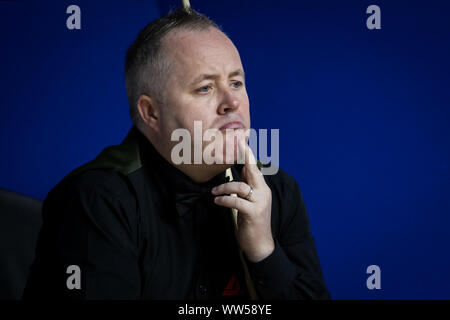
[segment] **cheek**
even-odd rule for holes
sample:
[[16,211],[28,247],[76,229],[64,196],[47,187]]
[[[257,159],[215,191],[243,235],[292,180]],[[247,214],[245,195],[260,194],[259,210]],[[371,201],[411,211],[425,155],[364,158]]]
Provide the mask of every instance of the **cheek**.
[[201,121],[203,130],[208,129],[210,125],[213,118],[211,115],[212,107],[211,109],[212,102],[207,99],[186,99],[186,101],[178,106],[176,112],[174,115],[176,118],[179,125],[187,129],[189,128],[194,129],[194,121]]
[[172,101],[171,103],[163,106],[162,116],[161,117],[161,121],[164,126],[165,131],[169,131],[171,132],[176,129],[183,128],[190,130],[191,126],[193,129],[193,120],[190,119],[191,112],[189,106],[179,101]]

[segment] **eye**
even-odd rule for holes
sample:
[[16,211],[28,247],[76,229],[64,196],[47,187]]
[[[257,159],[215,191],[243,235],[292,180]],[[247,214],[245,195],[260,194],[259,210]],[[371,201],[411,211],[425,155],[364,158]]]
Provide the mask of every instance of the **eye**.
[[212,85],[205,85],[207,86],[203,86],[196,90],[199,93],[207,93],[211,90],[209,89],[212,89]]
[[236,88],[238,88],[242,86],[243,84],[243,82],[239,81],[235,81],[232,83],[232,87],[233,86]]

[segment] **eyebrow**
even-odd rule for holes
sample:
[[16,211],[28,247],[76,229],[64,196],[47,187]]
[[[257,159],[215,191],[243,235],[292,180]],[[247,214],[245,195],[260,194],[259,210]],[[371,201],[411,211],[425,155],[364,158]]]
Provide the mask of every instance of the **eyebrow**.
[[[215,74],[203,74],[199,76],[192,81],[192,84],[195,84],[200,82],[204,80],[216,79],[220,77],[219,75]],[[232,72],[228,75],[228,79],[229,78],[236,76],[241,76],[244,78],[245,78],[245,74],[243,70],[241,68]]]

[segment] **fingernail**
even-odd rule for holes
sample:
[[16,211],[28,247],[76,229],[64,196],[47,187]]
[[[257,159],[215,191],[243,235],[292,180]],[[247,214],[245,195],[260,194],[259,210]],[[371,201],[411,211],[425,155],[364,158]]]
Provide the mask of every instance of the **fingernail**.
[[212,191],[211,189],[212,194],[216,194],[217,190],[217,189],[215,186],[213,189],[212,187]]

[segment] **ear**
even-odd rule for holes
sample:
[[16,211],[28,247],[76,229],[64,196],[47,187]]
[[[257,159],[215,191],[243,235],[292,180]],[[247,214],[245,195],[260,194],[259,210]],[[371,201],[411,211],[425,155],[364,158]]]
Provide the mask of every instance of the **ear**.
[[159,106],[156,100],[149,96],[145,95],[141,95],[137,102],[137,106],[141,119],[144,123],[155,131],[159,133]]

